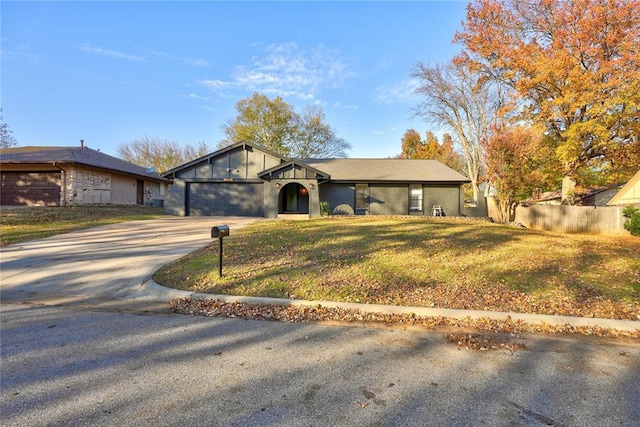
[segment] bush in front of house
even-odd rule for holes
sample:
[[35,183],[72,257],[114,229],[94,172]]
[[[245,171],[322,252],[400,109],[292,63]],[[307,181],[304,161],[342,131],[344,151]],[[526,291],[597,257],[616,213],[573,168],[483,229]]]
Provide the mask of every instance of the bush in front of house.
[[330,206],[329,202],[325,201],[321,201],[320,204],[320,210],[321,216],[325,217],[330,215]]
[[626,219],[625,221],[624,228],[630,232],[634,236],[640,236],[640,211],[637,207],[629,206],[623,210],[623,215]]

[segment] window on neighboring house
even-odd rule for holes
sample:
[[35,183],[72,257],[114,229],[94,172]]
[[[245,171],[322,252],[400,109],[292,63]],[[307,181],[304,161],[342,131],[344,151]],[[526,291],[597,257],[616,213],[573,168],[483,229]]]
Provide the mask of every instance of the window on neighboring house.
[[410,202],[409,206],[411,211],[423,211],[423,190],[421,185],[417,186],[411,185],[410,188]]
[[356,214],[367,214],[369,207],[369,189],[368,184],[356,184],[355,189],[355,202]]

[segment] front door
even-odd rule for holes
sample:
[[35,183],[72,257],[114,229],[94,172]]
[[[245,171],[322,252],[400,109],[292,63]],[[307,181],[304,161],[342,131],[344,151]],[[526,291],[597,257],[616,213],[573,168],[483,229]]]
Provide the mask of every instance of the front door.
[[137,180],[137,199],[136,203],[139,205],[143,205],[144,203],[144,181],[142,180]]
[[289,184],[285,188],[286,192],[285,199],[285,212],[298,212],[298,186]]

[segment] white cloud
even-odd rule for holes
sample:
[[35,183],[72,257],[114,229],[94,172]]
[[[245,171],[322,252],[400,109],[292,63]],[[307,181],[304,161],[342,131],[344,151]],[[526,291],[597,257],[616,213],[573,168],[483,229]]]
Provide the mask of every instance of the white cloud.
[[[26,62],[30,64],[39,65],[44,61],[45,57],[42,53],[32,53],[30,44],[23,44],[15,47],[15,49],[0,49],[0,57],[6,60],[12,60]],[[3,45],[7,46],[6,39],[2,38]]]
[[204,101],[208,100],[208,98],[203,96],[198,95],[193,93],[189,93],[191,94],[181,96],[183,97],[191,99],[200,100]]
[[418,89],[419,83],[417,79],[408,79],[393,84],[378,86],[374,92],[374,98],[377,103],[382,104],[393,104],[399,102],[404,102],[414,100],[415,95],[414,92],[417,87]]
[[352,110],[357,110],[360,108],[356,105],[350,104],[344,104],[338,101],[339,102],[335,102],[331,105],[335,108],[347,109]]
[[77,47],[77,49],[83,52],[103,56],[132,61],[138,62],[142,62],[146,61],[144,58],[137,56],[118,51],[105,49],[97,47],[93,47],[87,44],[83,44]]
[[253,57],[250,64],[237,66],[232,76],[228,81],[216,80],[206,80],[201,82],[213,91],[220,91],[230,89],[241,89],[279,96],[295,97],[306,100],[314,100],[323,89],[339,87],[346,80],[356,75],[346,63],[340,58],[338,53],[322,46],[307,50],[301,48],[294,42],[268,45],[261,54]]
[[186,57],[181,57],[173,55],[163,52],[155,51],[151,51],[152,54],[158,56],[185,63],[185,64],[197,67],[210,67],[212,64],[207,61],[203,59],[197,59]]
[[205,80],[200,80],[199,83],[212,91],[220,91],[228,88],[232,88],[236,86],[236,84],[232,82],[225,82],[220,80],[214,79],[207,79]]

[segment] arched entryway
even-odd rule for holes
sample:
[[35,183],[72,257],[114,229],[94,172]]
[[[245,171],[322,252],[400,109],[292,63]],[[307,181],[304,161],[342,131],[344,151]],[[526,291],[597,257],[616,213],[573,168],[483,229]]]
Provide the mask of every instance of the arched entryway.
[[278,214],[309,214],[309,193],[307,188],[298,183],[289,183],[282,187],[280,190],[278,198]]

